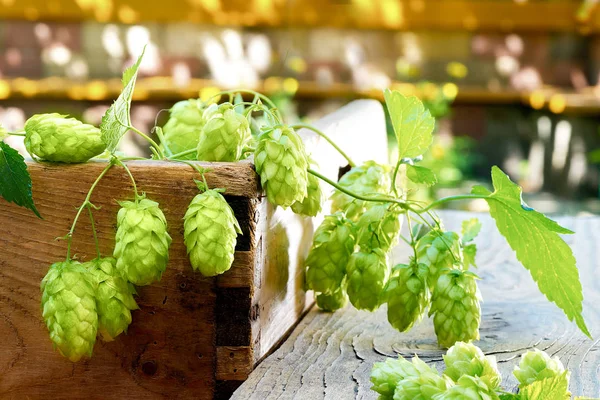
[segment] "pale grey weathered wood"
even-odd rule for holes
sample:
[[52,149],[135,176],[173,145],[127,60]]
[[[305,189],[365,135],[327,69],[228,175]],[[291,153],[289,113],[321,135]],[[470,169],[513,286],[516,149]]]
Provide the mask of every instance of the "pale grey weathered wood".
[[[409,357],[414,354],[443,370],[442,351],[438,349],[432,323],[427,319],[407,333],[398,333],[387,322],[385,307],[374,313],[358,311],[349,306],[345,310],[329,314],[313,309],[296,329],[288,340],[256,369],[234,395],[232,399],[375,399],[377,394],[370,390],[369,374],[373,363],[398,354]],[[480,286],[484,298],[481,339],[477,344],[487,354],[496,355],[504,379],[503,386],[510,390],[516,390],[517,384],[511,372],[518,361],[519,355],[527,349],[537,347],[559,357],[572,372],[570,389],[574,395],[598,397],[600,393],[600,376],[599,341],[586,338],[558,309],[541,295],[529,274],[517,261],[512,251],[496,230],[493,220],[488,215],[477,215],[483,223],[483,230],[477,239]],[[596,338],[600,333],[600,310],[597,305],[600,299],[597,245],[600,228],[600,218],[558,218],[559,222],[578,233],[564,238],[574,248],[584,289],[584,316],[592,333]],[[440,213],[447,229],[459,229],[461,221],[476,214],[461,212],[445,212]],[[407,246],[400,246],[392,257],[394,262],[405,261]]]

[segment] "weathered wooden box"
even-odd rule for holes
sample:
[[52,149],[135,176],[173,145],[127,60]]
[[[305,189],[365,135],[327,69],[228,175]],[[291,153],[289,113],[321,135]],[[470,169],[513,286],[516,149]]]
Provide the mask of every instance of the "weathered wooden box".
[[[51,263],[64,259],[67,250],[64,241],[56,240],[68,231],[77,207],[104,166],[103,162],[72,165],[29,164],[36,204],[44,219],[38,219],[29,211],[4,202],[0,203],[0,364],[0,398],[90,398],[193,398],[197,399],[228,398],[261,359],[277,345],[300,319],[312,301],[303,288],[303,259],[309,247],[316,220],[298,217],[287,211],[275,210],[262,196],[258,178],[251,162],[206,164],[212,169],[206,176],[209,186],[227,188],[226,195],[242,227],[243,235],[239,235],[233,267],[218,278],[206,278],[191,270],[183,241],[183,216],[190,201],[198,192],[193,180],[199,176],[187,165],[167,162],[135,161],[128,164],[140,190],[149,198],[159,202],[168,220],[172,243],[168,268],[160,282],[139,289],[138,306],[128,333],[109,343],[98,341],[91,359],[73,364],[54,351],[41,317],[39,284]],[[385,126],[381,104],[371,101],[353,102],[317,123],[360,161],[385,156]],[[114,167],[99,184],[91,201],[102,208],[95,215],[102,255],[112,255],[116,226],[117,200],[131,199],[133,195],[129,179],[122,168]],[[306,147],[321,164],[321,172],[335,179],[340,168],[347,163],[323,141],[305,132]],[[90,221],[83,217],[75,232],[73,251],[81,261],[96,256]]]

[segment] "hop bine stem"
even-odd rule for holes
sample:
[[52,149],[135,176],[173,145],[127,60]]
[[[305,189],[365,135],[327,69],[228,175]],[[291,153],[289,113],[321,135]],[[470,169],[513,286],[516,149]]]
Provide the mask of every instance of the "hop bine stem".
[[211,97],[207,102],[215,98],[219,97],[223,95],[229,95],[237,93],[246,93],[254,95],[256,100],[257,97],[271,107],[275,112],[278,121],[283,123],[283,119],[282,115],[274,103],[266,96],[262,94],[252,90],[246,89],[234,89],[236,90],[223,91]]
[[99,259],[101,258],[101,254],[99,246],[99,243],[95,226],[95,221],[94,219],[92,210],[90,205],[88,205],[88,209],[91,225],[94,241],[97,253],[97,258]]
[[162,150],[161,150],[159,145],[151,138],[147,135],[136,128],[130,125],[127,127],[142,137],[146,140],[152,145],[151,149],[156,156],[160,159],[166,159],[166,157]]
[[[90,201],[91,196],[94,190],[100,181],[114,164],[115,163],[111,160],[108,164],[96,179],[90,188],[83,202],[79,208],[72,224],[71,228],[66,237],[67,241],[67,253],[66,260],[69,261],[71,260],[71,250],[72,238],[76,225],[81,214],[84,209],[92,207],[92,203]],[[97,241],[95,229],[92,224],[94,235]]]
[[173,160],[178,161],[174,159],[187,155],[192,154],[197,152],[197,149],[190,149],[179,153],[173,154],[168,157],[167,156],[167,160]]
[[116,164],[124,168],[132,183],[133,188],[135,197],[135,203],[137,204],[139,201],[140,197],[138,193],[137,186],[134,178],[131,172],[127,166],[120,159],[116,157],[113,158],[115,164]]
[[310,125],[306,124],[296,124],[290,127],[294,129],[300,129],[304,128],[312,131],[320,136],[328,142],[346,159],[351,167],[355,167],[356,165],[350,157],[330,138],[326,134],[320,130]]

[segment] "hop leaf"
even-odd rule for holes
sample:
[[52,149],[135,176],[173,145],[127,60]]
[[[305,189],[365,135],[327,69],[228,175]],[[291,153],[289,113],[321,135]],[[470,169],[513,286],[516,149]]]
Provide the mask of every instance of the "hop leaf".
[[423,154],[429,147],[433,139],[432,132],[435,126],[435,120],[417,97],[412,96],[408,97],[403,96],[399,91],[391,91],[387,88],[384,92],[385,103],[388,109],[396,137],[398,142],[398,158],[413,158]]
[[127,331],[128,326],[132,321],[131,311],[139,308],[133,296],[135,293],[135,289],[132,284],[123,279],[116,269],[116,260],[113,258],[104,258],[94,260],[83,265],[88,268],[91,275],[95,280],[96,288],[96,304],[99,321],[98,322],[98,333],[104,341],[111,341],[120,334]]
[[429,314],[434,316],[434,326],[439,345],[449,348],[459,341],[468,342],[479,339],[479,328],[481,317],[481,310],[480,306],[481,296],[473,273],[455,269],[440,276],[433,293],[432,304]]
[[147,285],[160,279],[166,268],[169,257],[168,250],[171,243],[171,238],[167,231],[167,225],[166,218],[156,202],[147,199],[143,199],[136,202],[125,201],[120,203],[121,207],[117,216],[117,229],[114,256],[117,260],[116,267],[125,279],[134,284],[140,286]]
[[355,308],[372,311],[378,308],[389,274],[389,269],[386,254],[380,249],[374,249],[368,252],[362,251],[354,253],[350,258],[347,266],[348,284],[348,295],[351,302]]
[[145,47],[135,63],[124,71],[122,80],[124,88],[115,102],[111,105],[102,118],[100,129],[102,133],[101,137],[107,149],[113,154],[123,136],[129,129],[130,124],[130,114],[131,102],[137,78],[137,73],[146,49]]
[[206,117],[206,122],[202,129],[197,148],[197,159],[205,161],[237,161],[241,158],[243,148],[251,140],[251,135],[248,120],[234,110],[234,106],[230,103],[224,103],[218,106],[214,105],[207,110],[209,117]]
[[488,387],[482,378],[464,375],[457,381],[455,386],[450,387],[448,390],[433,397],[434,400],[498,400],[499,398],[493,389]]
[[326,216],[321,224],[315,232],[311,249],[307,257],[305,264],[307,267],[306,280],[308,288],[326,294],[331,294],[335,292],[342,286],[342,282],[346,272],[346,266],[355,246],[356,240],[353,224],[344,217],[343,213],[337,213],[332,215]]
[[471,218],[473,219],[466,220],[462,222],[462,228],[461,232],[462,236],[462,242],[467,243],[475,239],[475,238],[479,233],[481,229],[481,222],[476,218]]
[[[556,357],[552,358],[546,353],[535,348],[533,351],[528,351],[521,356],[521,360],[518,366],[514,369],[513,373],[520,383],[519,387],[522,388],[535,382],[548,378],[552,378],[561,375],[566,371],[561,361]],[[566,378],[568,383],[569,376],[567,373]]]
[[406,175],[408,179],[414,183],[418,184],[422,184],[428,187],[436,184],[438,180],[434,172],[428,168],[414,165],[410,164],[406,164]]
[[42,315],[49,331],[50,337],[55,346],[63,356],[75,363],[85,356],[91,356],[96,339],[98,324],[94,284],[86,269],[79,262],[71,261],[56,263],[50,266],[48,272],[41,282],[42,299],[41,303],[42,309]]
[[358,243],[364,250],[379,248],[387,253],[391,248],[397,244],[399,234],[401,227],[400,215],[401,211],[398,207],[390,203],[380,203],[372,206],[360,216],[357,223],[358,239]]
[[491,356],[485,356],[479,348],[472,344],[461,342],[456,342],[443,357],[447,368],[443,373],[454,381],[458,381],[462,375],[466,375],[474,377],[480,377],[490,389],[494,389],[498,388],[501,382],[501,376],[498,370],[495,357]]
[[184,239],[193,269],[198,270],[205,276],[215,276],[221,274],[230,269],[233,262],[237,236],[241,229],[232,209],[221,194],[216,190],[207,190],[203,193],[196,195],[189,205],[184,218]]
[[298,201],[303,201],[307,194],[308,164],[303,141],[291,127],[274,128],[263,132],[259,138],[255,153],[255,162],[256,170],[261,178],[261,184],[267,195],[268,199],[272,204],[286,208]]
[[[370,195],[385,194],[390,186],[390,168],[372,161],[368,161],[360,166],[354,167],[341,178],[337,184],[359,195]],[[362,215],[367,208],[371,207],[374,203],[357,199],[346,194],[336,189],[331,196],[332,203],[331,212],[344,211],[349,219],[356,220]]]
[[445,392],[451,384],[447,379],[440,377],[436,370],[430,367],[415,355],[412,360],[413,365],[417,373],[398,382],[393,398],[393,400],[429,400],[433,399],[435,395]]
[[[565,371],[559,375],[538,380],[522,388],[519,393],[521,400],[567,400],[571,399],[571,394],[568,389],[569,381],[569,371]],[[576,398],[579,399],[584,400],[584,398]]]
[[105,149],[100,130],[92,125],[84,124],[78,120],[54,113],[48,114],[37,114],[27,120],[24,127],[26,134],[24,143],[28,152],[46,161],[70,163],[82,163],[102,153]]
[[495,165],[492,169],[493,193],[480,186],[474,187],[472,193],[484,196],[490,208],[490,214],[495,220],[499,231],[504,236],[524,267],[528,269],[542,293],[564,311],[569,320],[575,321],[582,332],[591,337],[582,315],[582,307],[583,295],[575,258],[570,248],[559,235],[573,233],[542,214],[523,204],[521,197],[521,188],[515,184]]
[[[166,145],[174,155],[188,150],[197,149],[200,136],[205,120],[203,114],[205,110],[206,106],[200,99],[190,99],[176,103],[170,110],[170,115],[169,119],[163,127],[163,132]],[[196,158],[196,154],[190,154],[178,157],[178,159],[187,160],[192,160]]]
[[6,201],[13,202],[18,205],[30,209],[40,218],[42,217],[35,206],[32,195],[32,187],[31,178],[27,170],[27,166],[22,156],[17,151],[13,149],[4,142],[0,142],[0,194]]
[[411,263],[411,265],[404,265],[400,264],[395,267],[392,277],[389,281],[385,289],[384,298],[388,305],[387,314],[388,320],[393,327],[401,332],[409,330],[414,324],[422,319],[430,302],[430,293],[427,284],[428,269],[426,265]]

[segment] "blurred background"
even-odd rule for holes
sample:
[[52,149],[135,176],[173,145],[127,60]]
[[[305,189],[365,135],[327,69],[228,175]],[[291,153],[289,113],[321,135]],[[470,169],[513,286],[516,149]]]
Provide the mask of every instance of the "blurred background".
[[[239,87],[252,88],[272,96],[291,121],[311,121],[358,97],[382,100],[382,89],[389,87],[420,96],[438,120],[433,148],[423,163],[436,171],[441,185],[419,196],[435,197],[468,190],[474,181],[487,181],[491,165],[498,164],[525,188],[527,202],[542,211],[575,214],[600,212],[599,190],[600,134],[600,10],[595,0],[91,0],[0,0],[0,123],[10,130],[20,130],[29,115],[42,112],[63,112],[97,125],[108,105],[119,95],[121,71],[148,45],[134,97],[133,125],[148,132],[154,125],[157,114],[179,100],[195,97],[208,98],[220,90]],[[141,153],[136,142],[128,142],[128,153]],[[390,129],[390,153],[394,151],[393,135]],[[158,122],[164,121],[169,113],[162,112]],[[478,204],[463,205],[477,209]]]

